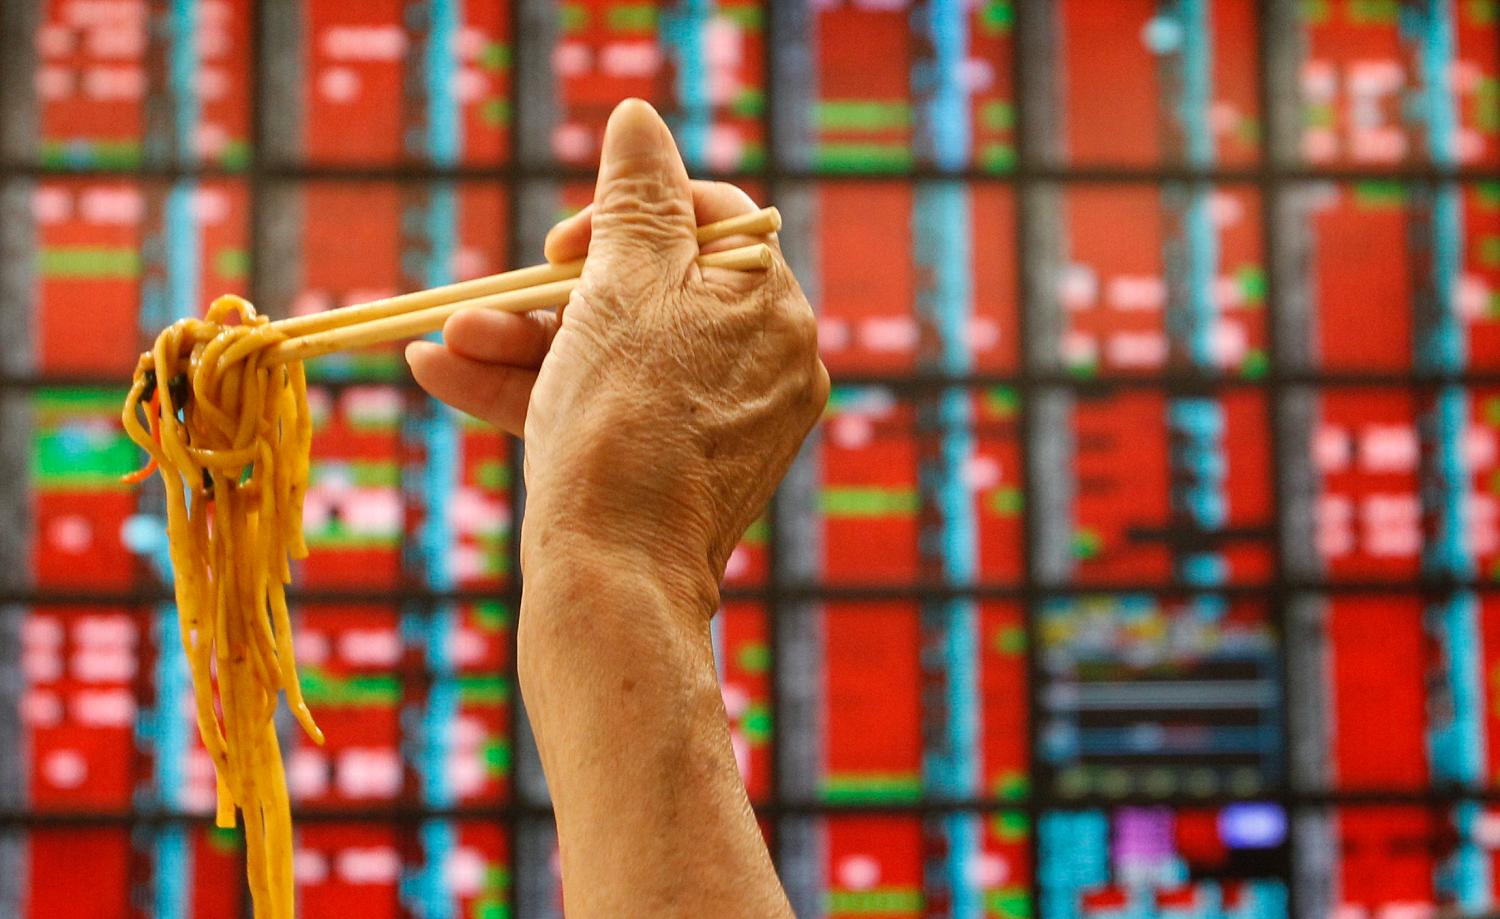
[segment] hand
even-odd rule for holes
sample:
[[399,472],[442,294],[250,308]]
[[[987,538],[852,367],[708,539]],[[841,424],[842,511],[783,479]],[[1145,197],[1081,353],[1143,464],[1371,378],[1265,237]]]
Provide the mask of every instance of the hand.
[[[817,355],[814,314],[778,251],[772,269],[758,273],[696,266],[695,226],[755,209],[744,192],[723,183],[691,183],[665,123],[648,104],[632,99],[618,106],[607,126],[594,205],[554,228],[546,243],[547,258],[558,262],[588,254],[580,284],[560,315],[462,312],[448,320],[443,346],[418,341],[406,349],[415,378],[431,395],[526,439],[527,515],[522,540],[523,569],[543,543],[562,538],[568,545],[626,551],[643,564],[661,568],[711,609],[729,552],[768,499],[827,400],[828,375]],[[753,241],[735,237],[714,245],[726,249]]]
[[791,917],[734,762],[707,628],[727,556],[768,498],[827,400],[828,376],[817,356],[814,316],[778,252],[772,269],[755,273],[696,266],[695,226],[749,211],[754,203],[731,185],[690,182],[667,128],[649,105],[632,99],[617,107],[606,130],[594,205],[551,232],[546,255],[561,262],[588,253],[580,284],[560,314],[457,313],[444,328],[445,344],[413,343],[406,352],[415,377],[432,395],[526,439],[527,508],[520,540],[525,581],[517,633],[517,672],[554,805],[568,915]]

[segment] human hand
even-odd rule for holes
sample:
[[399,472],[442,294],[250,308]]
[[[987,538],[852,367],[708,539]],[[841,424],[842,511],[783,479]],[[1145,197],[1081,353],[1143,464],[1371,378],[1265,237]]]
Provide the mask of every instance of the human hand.
[[[548,259],[561,262],[588,254],[579,286],[560,315],[462,312],[449,319],[442,344],[416,342],[406,350],[415,378],[432,396],[526,439],[527,514],[522,539],[523,569],[537,550],[579,558],[601,550],[668,574],[709,615],[729,552],[770,496],[828,398],[828,375],[817,355],[814,314],[778,251],[769,271],[753,272],[698,267],[694,227],[755,209],[752,200],[732,185],[690,182],[669,131],[651,106],[629,99],[615,110],[607,127],[594,205],[553,229],[546,246]],[[729,248],[752,241],[733,237],[705,248]]]

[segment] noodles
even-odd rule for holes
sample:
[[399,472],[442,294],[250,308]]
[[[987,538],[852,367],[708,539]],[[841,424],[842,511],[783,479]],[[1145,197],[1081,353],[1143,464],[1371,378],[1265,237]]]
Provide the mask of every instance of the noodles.
[[163,480],[181,640],[190,666],[200,736],[213,761],[217,778],[217,825],[232,828],[236,807],[244,816],[248,874],[256,913],[262,919],[290,919],[294,914],[290,811],[273,716],[279,691],[306,732],[319,744],[324,740],[303,699],[296,671],[284,587],[290,577],[290,561],[307,555],[301,528],[311,432],[301,363],[262,367],[259,356],[281,337],[245,300],[227,295],[214,301],[204,319],[185,319],[164,330],[138,363],[122,417],[128,435],[152,456],[149,465],[126,481],[142,481],[154,467]]

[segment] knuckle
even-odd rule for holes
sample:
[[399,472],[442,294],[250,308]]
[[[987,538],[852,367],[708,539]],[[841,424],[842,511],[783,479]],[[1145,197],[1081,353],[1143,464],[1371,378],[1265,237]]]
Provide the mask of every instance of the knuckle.
[[788,314],[799,348],[808,353],[816,354],[818,347],[818,323],[816,314],[797,282],[789,267],[778,252],[773,282],[783,309]]
[[801,337],[801,344],[806,351],[816,353],[818,349],[818,324],[816,316],[810,308],[803,304],[796,311],[796,325]]
[[654,247],[643,247],[639,253],[632,251],[628,260],[613,258],[587,262],[581,282],[573,297],[585,300],[589,312],[619,317],[631,313],[630,304],[637,303],[657,288],[661,278],[665,276],[665,264]]
[[593,219],[595,233],[617,227],[639,231],[679,233],[685,229],[691,229],[693,222],[691,202],[671,189],[664,187],[660,181],[649,177],[625,177],[610,182],[600,190]]
[[753,302],[758,310],[763,299],[757,296],[761,282],[750,273],[726,269],[713,269],[700,272],[702,288],[711,298],[721,304],[741,304]]
[[818,326],[816,316],[808,305],[799,299],[783,298],[780,307],[780,318],[793,348],[800,354],[816,354]]
[[831,379],[828,371],[822,361],[818,358],[814,363],[813,379],[808,390],[809,399],[815,416],[821,414],[829,399],[831,392]]
[[827,371],[820,360],[813,363],[805,380],[801,386],[794,412],[800,418],[805,432],[812,429],[824,414],[831,392],[831,381]]

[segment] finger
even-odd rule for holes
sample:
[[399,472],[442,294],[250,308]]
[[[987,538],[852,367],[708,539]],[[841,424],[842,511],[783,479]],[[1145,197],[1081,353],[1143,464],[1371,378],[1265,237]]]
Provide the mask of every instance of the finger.
[[548,350],[558,327],[557,315],[550,311],[535,311],[524,313],[508,313],[479,309],[466,309],[448,318],[443,328],[443,340],[454,353],[473,360],[537,370]]
[[626,264],[646,258],[659,264],[687,266],[698,252],[691,189],[685,167],[669,130],[654,108],[640,99],[627,99],[616,107],[607,124],[601,154],[601,163],[595,192],[589,257],[602,257],[606,264]]
[[[758,206],[746,191],[728,182],[710,181],[695,182],[694,193],[695,214],[699,225],[705,225],[758,210]],[[742,235],[735,235],[703,244],[699,250],[705,253],[725,250],[751,244],[763,240]]]
[[[700,226],[756,210],[758,206],[744,190],[730,183],[706,180],[691,180],[691,186],[696,222]],[[571,261],[585,257],[592,233],[593,205],[589,205],[558,223],[550,230],[544,244],[544,254],[548,261],[555,264]],[[702,245],[701,251],[707,252],[751,244],[754,240],[739,236]]]
[[579,211],[558,222],[549,231],[544,242],[544,255],[549,263],[557,264],[571,261],[585,257],[590,239],[593,205],[589,204]]
[[432,342],[416,341],[407,345],[405,356],[417,383],[432,396],[455,408],[516,436],[522,435],[530,395],[537,376],[536,371],[477,361],[456,354],[445,347]]

